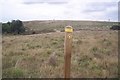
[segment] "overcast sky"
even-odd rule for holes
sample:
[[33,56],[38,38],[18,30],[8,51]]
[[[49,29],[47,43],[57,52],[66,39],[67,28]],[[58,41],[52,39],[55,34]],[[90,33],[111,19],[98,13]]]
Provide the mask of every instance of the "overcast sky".
[[104,21],[108,21],[109,18],[112,21],[118,21],[118,4],[119,0],[0,0],[0,21],[5,22],[18,19],[25,21],[32,20],[65,20],[95,20]]

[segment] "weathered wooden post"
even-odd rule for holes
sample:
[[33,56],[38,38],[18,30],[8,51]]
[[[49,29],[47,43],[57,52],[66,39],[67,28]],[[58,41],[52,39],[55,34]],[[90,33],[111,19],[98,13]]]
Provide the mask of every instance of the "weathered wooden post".
[[65,59],[64,72],[64,78],[70,78],[70,73],[71,59],[72,45],[72,36],[73,28],[70,26],[66,26],[65,29],[65,40],[64,47]]

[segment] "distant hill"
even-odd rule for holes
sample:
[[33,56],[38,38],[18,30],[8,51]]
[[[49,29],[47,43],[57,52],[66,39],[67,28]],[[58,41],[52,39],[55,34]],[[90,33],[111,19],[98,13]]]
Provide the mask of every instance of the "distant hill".
[[64,31],[64,27],[68,25],[70,25],[74,28],[75,32],[76,30],[80,30],[84,29],[87,30],[85,29],[94,30],[104,30],[108,29],[106,30],[110,29],[111,26],[116,25],[119,23],[117,22],[113,22],[99,21],[79,21],[65,20],[43,20],[37,21],[38,20],[34,21],[25,21],[23,22],[24,26],[28,29],[26,30],[31,33],[31,32],[34,33],[42,33],[49,32],[60,31]]

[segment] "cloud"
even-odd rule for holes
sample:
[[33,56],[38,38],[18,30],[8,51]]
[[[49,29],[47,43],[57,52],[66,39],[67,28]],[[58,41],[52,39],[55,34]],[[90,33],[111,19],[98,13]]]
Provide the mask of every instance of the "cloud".
[[104,11],[108,8],[115,7],[116,5],[116,3],[114,2],[98,2],[100,3],[96,2],[93,2],[88,4],[86,10],[85,8],[84,12],[89,12],[87,13],[92,12]]
[[25,2],[23,3],[28,5],[33,4],[42,4],[46,3],[51,4],[66,4],[68,2]]
[[23,0],[23,2],[39,2],[37,3],[42,2],[65,2],[69,0]]
[[[60,14],[62,14],[62,12],[64,9],[65,8],[57,5],[45,4],[37,4],[31,5],[17,4],[13,5],[12,3],[7,4],[7,2],[5,6],[4,4],[4,9],[2,10],[2,14],[6,16],[2,16],[4,17],[2,18],[4,21],[8,19],[8,20],[17,19],[27,20],[36,19],[53,19],[59,15]],[[9,5],[9,10],[8,8]]]
[[64,20],[68,19],[71,20],[106,20],[110,19],[114,21],[117,21],[117,16],[118,18],[117,11],[118,11],[117,8],[118,8],[117,3],[118,5],[117,0],[109,0],[105,2],[104,0],[100,0],[96,2],[96,0],[63,0],[3,0],[0,4],[2,7],[2,20],[0,21],[6,22],[4,21],[9,21],[14,19],[27,20],[51,20],[55,19]]
[[23,0],[23,4],[40,4],[44,3],[53,4],[66,4],[67,2],[67,0]]

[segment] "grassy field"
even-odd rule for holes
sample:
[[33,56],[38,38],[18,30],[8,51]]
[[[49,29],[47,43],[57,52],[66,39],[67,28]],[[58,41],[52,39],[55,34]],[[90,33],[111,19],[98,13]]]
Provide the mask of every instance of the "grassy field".
[[[3,71],[3,75],[2,73],[3,78],[8,77],[16,77],[35,78],[63,78],[64,76],[63,71],[64,73],[64,32],[54,32],[50,33],[39,34],[29,35],[21,35],[3,36],[2,45],[3,45],[2,60],[3,61],[2,65]],[[71,77],[74,78],[93,78],[97,77],[98,78],[102,78],[106,77],[111,78],[118,77],[118,45],[117,47],[118,41],[118,31],[114,31],[110,30],[102,31],[81,30],[79,31],[75,31],[73,34],[73,46],[71,62]]]
[[26,28],[27,28],[28,32],[25,33],[30,34],[33,32],[38,33],[39,33],[54,32],[59,31],[63,32],[64,31],[64,27],[68,25],[69,25],[73,26],[74,30],[74,31],[78,31],[82,29],[89,30],[87,29],[92,30],[109,30],[111,26],[112,28],[113,25],[117,25],[119,23],[117,22],[112,22],[98,21],[79,21],[65,20],[45,20],[41,21],[37,20],[39,21],[24,21],[23,23]]

